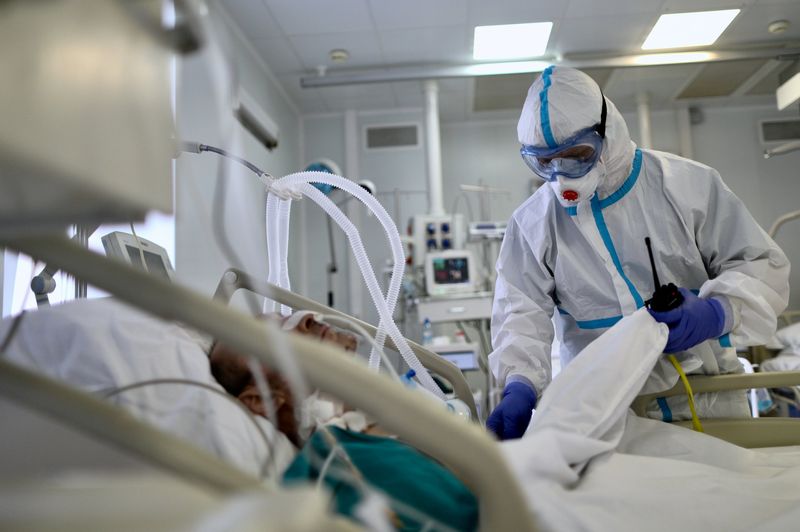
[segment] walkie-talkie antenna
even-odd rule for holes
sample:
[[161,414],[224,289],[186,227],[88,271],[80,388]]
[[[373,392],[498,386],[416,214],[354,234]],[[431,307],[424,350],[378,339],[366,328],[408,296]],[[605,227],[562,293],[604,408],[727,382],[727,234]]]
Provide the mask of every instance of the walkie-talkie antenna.
[[655,285],[655,289],[658,290],[661,285],[659,279],[656,268],[652,251],[651,242],[649,237],[645,237],[645,241],[647,248]]

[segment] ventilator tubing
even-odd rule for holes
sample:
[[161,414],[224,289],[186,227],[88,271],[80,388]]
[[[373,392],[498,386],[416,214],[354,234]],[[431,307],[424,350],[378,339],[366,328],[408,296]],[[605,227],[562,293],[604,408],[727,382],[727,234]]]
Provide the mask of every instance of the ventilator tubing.
[[[393,270],[386,299],[390,317],[392,317],[399,294],[405,262],[402,245],[397,228],[381,204],[371,195],[358,185],[348,179],[325,172],[312,172],[293,173],[273,183],[274,188],[284,189],[280,192],[287,192],[300,183],[323,183],[342,189],[359,199],[379,220],[387,236],[393,256],[394,263]],[[386,327],[382,317],[375,340],[378,348],[382,348],[385,342],[386,332]],[[380,358],[378,349],[372,349],[369,360],[369,368],[378,369],[380,364]],[[284,254],[281,258],[285,266],[287,258]],[[288,238],[288,225],[285,230]],[[375,302],[376,308],[379,303]]]
[[[323,172],[299,172],[273,182],[272,190],[298,190],[321,206],[346,233],[358,265],[380,317],[375,344],[370,355],[369,366],[373,369],[379,369],[380,363],[379,349],[384,345],[387,331],[406,362],[416,371],[421,383],[438,397],[444,399],[443,394],[414,354],[393,321],[392,316],[398,297],[405,261],[398,231],[383,207],[377,200],[355,183],[342,177]],[[389,240],[394,260],[392,276],[385,301],[357,230],[353,224],[334,203],[310,183],[322,183],[329,184],[350,193],[367,206],[380,221]],[[270,254],[270,282],[288,288],[288,225],[290,200],[280,200],[270,193],[267,204],[268,250]]]
[[[267,196],[266,213],[267,246],[269,265],[268,282],[277,286],[290,290],[291,286],[288,271],[288,241],[291,203],[291,199],[281,199],[271,193]],[[275,303],[268,300],[264,302],[264,310],[276,312]],[[281,304],[280,313],[284,316],[289,316],[292,311],[290,307]]]

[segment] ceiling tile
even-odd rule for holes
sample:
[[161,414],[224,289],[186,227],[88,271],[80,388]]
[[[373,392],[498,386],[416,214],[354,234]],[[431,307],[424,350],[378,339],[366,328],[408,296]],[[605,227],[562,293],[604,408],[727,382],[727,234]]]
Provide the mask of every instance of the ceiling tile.
[[463,26],[435,27],[383,31],[379,34],[386,62],[390,64],[409,63],[463,63],[472,61],[471,37]]
[[316,88],[303,88],[300,84],[300,76],[295,74],[284,74],[280,75],[276,75],[282,86],[286,89],[287,93],[296,100],[298,100],[308,94],[315,94],[322,89]]
[[[371,32],[360,32],[325,34],[302,36],[293,36],[289,39],[305,68],[312,69],[319,65],[327,65],[332,72],[335,68],[351,68],[373,66],[379,66],[382,62],[381,46],[376,33]],[[350,57],[346,63],[339,66],[332,63],[329,58],[330,49],[344,48],[350,53]]]
[[395,82],[391,83],[391,88],[396,98],[397,105],[400,107],[420,107],[424,105],[423,89],[423,85],[421,81],[406,81],[402,82]]
[[[553,52],[565,54],[607,51],[624,52],[639,51],[643,42],[658,17],[647,13],[636,13],[611,16],[604,16],[580,18],[568,18],[561,20],[559,25],[554,28],[549,47]],[[619,30],[624,27],[624,31]]]
[[325,91],[330,90],[327,88],[304,88],[300,86],[300,76],[296,75],[280,75],[278,78],[282,86],[292,100],[296,105],[302,114],[325,112],[329,111],[327,103],[324,97]]
[[479,77],[475,79],[472,111],[488,111],[504,109],[521,109],[529,87],[534,80],[534,76],[527,74],[515,74],[511,75],[491,76]]
[[[719,38],[717,45],[729,45],[735,43],[782,41],[800,38],[800,2],[795,1],[791,4],[775,5],[754,5],[747,8],[738,16]],[[769,33],[768,28],[769,22],[784,19],[789,21],[791,25],[785,32],[775,35]]]
[[441,26],[465,25],[467,21],[467,4],[462,0],[406,0],[398,1],[376,0],[369,0],[371,11],[378,31],[406,28],[423,28]]
[[616,69],[607,84],[605,94],[619,107],[629,107],[635,104],[637,94],[643,92],[647,93],[652,104],[657,104],[673,101],[674,97],[703,67],[702,65],[678,65],[671,66],[647,67]]
[[251,39],[251,42],[273,72],[277,75],[288,73],[296,73],[304,71],[304,67],[298,56],[294,51],[286,38],[270,38],[268,39]]
[[322,93],[323,89],[319,88],[301,88],[299,85],[299,77],[295,76],[280,76],[279,79],[282,85],[302,114],[316,113],[329,111],[327,105],[323,98]]
[[[621,53],[637,52],[660,13],[741,7],[743,11],[720,38],[720,46],[758,42],[777,43],[800,39],[800,0],[506,0],[500,1],[470,0],[224,0],[225,8],[281,82],[303,113],[338,111],[348,108],[367,109],[401,107],[423,107],[422,82],[407,82],[368,86],[303,89],[299,87],[299,76],[311,74],[317,65],[326,65],[330,73],[347,69],[471,62],[474,25],[531,22],[550,20],[555,24],[547,52],[561,54]],[[637,91],[648,91],[655,106],[660,101],[672,104],[674,97],[701,66],[686,66],[615,70],[604,90],[618,104],[633,106]],[[485,96],[489,103],[482,108],[492,108],[491,99],[505,97],[486,90],[474,89],[477,79],[448,79],[440,81],[440,114],[443,121],[491,118],[499,113],[494,111],[472,112],[473,101]],[[784,34],[773,36],[766,31],[767,23],[780,18],[789,19],[792,25]],[[343,65],[333,65],[328,58],[329,50],[343,47],[351,53],[351,59]],[[772,75],[769,81],[755,87],[752,92],[774,91]]]
[[581,70],[592,78],[598,85],[604,91],[607,84],[608,84],[614,71],[614,68],[586,68]]
[[368,6],[367,0],[264,0],[270,12],[286,35],[314,35],[328,33],[344,33],[357,31],[373,30],[373,25]]
[[742,8],[759,0],[665,0],[662,8],[665,13],[694,12],[716,10]]
[[220,3],[244,32],[247,37],[254,38],[261,38],[281,36],[280,29],[263,2],[263,0],[227,0],[224,2]]
[[762,59],[749,59],[751,60],[731,61],[707,64],[703,68],[681,92],[676,98],[680,99],[726,96],[730,95],[742,84],[758,71],[768,60]]
[[365,84],[341,86],[325,87],[319,88],[320,93],[325,101],[330,102],[335,99],[339,99],[351,101],[356,101],[360,98],[375,98],[379,96],[389,95],[393,95],[390,85],[381,83],[379,84]]
[[473,82],[473,78],[450,78],[446,79],[438,80],[438,85],[441,92],[466,92],[470,87]]
[[[639,0],[635,1],[627,0],[570,0],[566,13],[565,18],[605,17],[613,15],[646,14],[660,14],[663,0]],[[617,28],[624,27],[620,24]]]
[[790,61],[784,61],[752,88],[748,91],[748,95],[769,95],[774,96],[776,89],[780,86],[786,75],[784,72],[792,72],[788,70],[792,67],[794,62]]
[[[391,90],[386,85],[363,85],[365,86],[341,87],[333,87],[322,92],[322,97],[329,111],[345,111],[349,109],[365,110],[382,109],[389,109],[395,106],[395,99]],[[344,89],[340,91],[335,89]]]
[[567,1],[539,0],[506,0],[502,2],[492,2],[484,0],[469,0],[468,22],[471,26],[525,23],[532,22],[553,21],[564,16],[567,6]]

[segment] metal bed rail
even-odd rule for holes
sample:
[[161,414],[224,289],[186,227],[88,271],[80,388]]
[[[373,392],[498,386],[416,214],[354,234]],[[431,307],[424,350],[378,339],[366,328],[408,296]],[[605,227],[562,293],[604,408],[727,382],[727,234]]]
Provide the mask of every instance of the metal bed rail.
[[287,335],[284,342],[272,342],[269,335],[259,320],[188,289],[155,277],[121,262],[109,259],[82,248],[59,235],[0,236],[0,243],[39,260],[47,261],[129,303],[164,319],[181,322],[211,335],[234,348],[253,356],[273,367],[281,355],[277,344],[288,345],[300,369],[312,386],[336,396],[373,416],[388,430],[394,432],[419,449],[447,466],[475,491],[480,507],[480,525],[483,530],[535,530],[534,515],[496,442],[477,425],[463,422],[443,410],[432,409],[428,400],[384,376],[375,374],[355,361],[339,356],[340,350],[297,335]]
[[[747,448],[774,447],[800,445],[800,419],[794,418],[724,418],[720,419],[702,419],[704,433]],[[800,370],[789,372],[769,372],[749,374],[736,374],[712,376],[688,376],[693,393],[702,393],[763,388],[791,387],[800,385]],[[678,382],[675,386],[663,392],[641,395],[632,403],[632,408],[637,415],[644,417],[647,405],[657,398],[684,395],[686,391],[682,383]],[[688,428],[692,427],[691,421],[680,421],[673,424]]]
[[268,491],[267,486],[258,479],[242,472],[208,453],[150,425],[137,419],[127,412],[90,394],[17,366],[0,358],[0,394],[8,399],[64,422],[77,429],[147,461],[182,478],[222,493],[229,493],[250,490]]
[[[219,282],[213,298],[228,303],[235,292],[240,289],[246,289],[290,307],[296,310],[306,310],[339,317],[352,321],[363,328],[370,334],[374,336],[377,331],[376,327],[366,322],[313,300],[256,278],[236,268],[230,268],[224,273]],[[472,414],[472,419],[479,420],[476,404],[472,393],[466,380],[461,372],[455,365],[422,346],[412,341],[407,339],[408,345],[426,368],[447,380],[452,386],[456,396],[467,404]],[[391,338],[387,336],[386,342],[390,348],[397,349]]]

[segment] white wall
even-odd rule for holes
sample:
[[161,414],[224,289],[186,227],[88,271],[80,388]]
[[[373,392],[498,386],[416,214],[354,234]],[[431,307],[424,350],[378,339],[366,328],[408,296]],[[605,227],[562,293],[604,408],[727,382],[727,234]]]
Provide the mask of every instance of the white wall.
[[[327,304],[327,268],[330,261],[326,216],[323,211],[309,200],[303,200],[303,206],[306,235],[305,241],[300,245],[305,246],[306,256],[302,268],[305,278],[303,283],[305,289],[302,293],[315,300]],[[303,158],[303,166],[315,160],[323,158],[333,161],[344,171],[345,148],[344,117],[340,114],[304,117],[303,122],[304,153]],[[333,278],[334,286],[334,306],[339,309],[349,310],[349,300],[347,286],[347,260],[345,239],[341,231],[334,228],[335,249],[339,271]],[[334,193],[333,200],[338,201],[345,197],[340,193]]]
[[[409,217],[416,213],[427,211],[427,198],[423,192],[426,188],[423,119],[422,110],[357,113],[358,139],[345,139],[345,122],[343,113],[304,117],[305,160],[310,161],[322,157],[331,159],[343,168],[347,142],[356,142],[358,146],[360,175],[344,175],[354,181],[369,179],[376,184],[379,200],[393,219],[398,222],[400,231],[404,232]],[[327,285],[326,272],[329,256],[325,217],[318,207],[307,201],[308,206],[306,218],[308,265],[308,296],[322,302],[326,301]],[[369,124],[394,125],[420,123],[419,146],[411,148],[397,148],[368,151],[364,149],[364,130]],[[385,288],[385,279],[382,273],[392,255],[384,233],[376,219],[361,214],[359,226],[360,233],[381,286]],[[334,225],[334,231],[339,272],[335,280],[335,308],[348,311],[353,308],[349,296],[349,247],[339,228]],[[362,319],[377,324],[377,314],[365,287],[361,296]],[[338,202],[346,198],[343,192],[334,192],[332,198]],[[397,209],[393,192],[397,188],[400,200]],[[363,285],[359,274],[357,281]]]
[[[267,67],[235,28],[225,14],[212,8],[212,22],[223,42],[223,54],[234,68],[234,74],[238,81],[278,125],[280,132],[278,148],[269,152],[233,118],[229,103],[220,93],[226,86],[220,83],[226,74],[213,59],[211,50],[178,62],[177,121],[180,138],[224,148],[251,161],[262,169],[276,176],[281,176],[298,170],[301,164],[299,114]],[[235,261],[220,250],[212,237],[212,215],[215,183],[219,172],[224,172],[226,197],[225,224],[227,238],[245,270],[266,279],[267,269],[265,226],[265,197],[263,188],[254,174],[238,165],[225,164],[225,160],[213,154],[182,154],[177,162],[176,194],[176,269],[178,280],[208,295],[212,294],[221,275]]]
[[[800,208],[800,153],[796,152],[766,160],[762,156],[764,148],[759,142],[758,124],[761,119],[797,116],[797,107],[781,113],[772,106],[728,107],[702,107],[702,122],[691,127],[693,158],[718,170],[726,183],[743,202],[756,221],[767,231],[779,215]],[[675,113],[669,111],[652,113],[655,149],[679,153]],[[792,264],[800,264],[800,242],[797,238],[797,226],[793,222],[784,226],[777,235],[776,240],[786,253]],[[794,309],[800,308],[800,272],[795,268],[790,279],[792,290],[789,308]],[[637,138],[638,130],[635,113],[625,114],[633,138]]]
[[[756,220],[767,230],[778,217],[788,211],[800,209],[800,152],[795,152],[766,160],[762,156],[763,148],[758,141],[758,120],[787,115],[768,107],[745,109],[710,109],[705,111],[705,122],[693,127],[693,139],[695,158],[716,168],[730,187],[744,202]],[[775,240],[783,249],[795,267],[792,271],[790,309],[800,309],[800,255],[799,222],[795,221],[782,227]],[[798,115],[796,106],[788,115]]]

